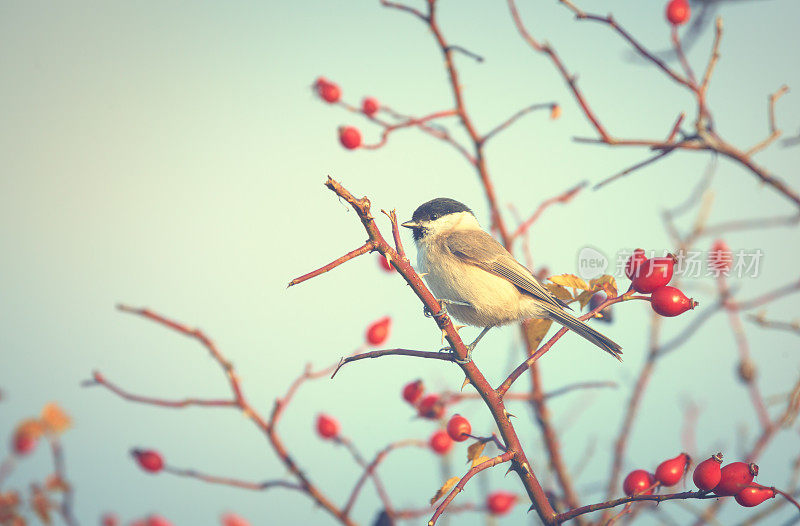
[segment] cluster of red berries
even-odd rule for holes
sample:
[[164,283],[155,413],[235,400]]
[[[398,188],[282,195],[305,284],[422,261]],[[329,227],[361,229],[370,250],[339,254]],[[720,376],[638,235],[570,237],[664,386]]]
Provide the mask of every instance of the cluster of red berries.
[[[733,496],[740,505],[752,508],[770,498],[774,498],[777,492],[775,488],[753,484],[753,479],[758,473],[758,466],[751,463],[735,462],[722,466],[722,453],[719,453],[699,463],[695,468],[693,474],[693,481],[699,490],[713,493],[719,497]],[[652,494],[658,486],[668,487],[677,484],[688,471],[691,459],[685,452],[676,457],[662,462],[657,468],[654,474],[642,469],[634,470],[627,475],[623,483],[623,490],[627,496]]]
[[462,442],[470,438],[471,429],[471,425],[467,419],[459,414],[455,414],[449,420],[445,430],[438,430],[432,434],[429,440],[429,444],[432,450],[440,455],[446,454],[452,447],[454,442]]
[[445,406],[443,402],[437,394],[431,394],[424,396],[424,385],[422,381],[418,379],[405,385],[402,390],[402,396],[404,400],[416,408],[419,417],[434,420],[438,420],[442,418],[445,412]]
[[[338,103],[341,99],[342,91],[338,85],[323,77],[318,77],[314,83],[313,88],[315,92],[321,99],[330,104]],[[350,150],[359,148],[362,144],[362,137],[358,128],[351,126],[343,126],[338,128],[338,132],[339,140],[343,147]],[[362,101],[361,111],[367,116],[371,118],[379,111],[380,107],[378,100],[372,97],[365,97]]]
[[671,0],[667,3],[665,15],[668,21],[674,26],[682,25],[689,20],[691,12],[690,6],[688,0]]
[[623,490],[627,496],[638,495],[649,495],[653,493],[654,489],[660,485],[667,487],[672,486],[678,483],[687,471],[690,461],[690,457],[686,453],[682,453],[674,458],[666,460],[657,467],[654,474],[642,469],[635,470],[629,473],[624,480],[623,485]]
[[[424,395],[425,388],[422,380],[418,379],[408,383],[402,388],[402,396],[405,401],[415,407],[419,417],[438,421],[444,417],[446,407],[439,395],[435,394]],[[441,455],[446,454],[452,447],[454,442],[463,442],[469,438],[472,430],[470,422],[463,416],[456,414],[449,419],[445,429],[441,429],[434,432],[429,439],[429,444],[432,450]]]
[[710,491],[719,496],[735,496],[736,502],[745,507],[752,507],[776,496],[775,488],[761,486],[753,483],[754,477],[758,475],[758,466],[752,463],[734,462],[722,466],[722,453],[718,453],[698,464],[694,471],[693,480],[696,486],[702,491]]
[[647,258],[644,250],[639,248],[635,250],[626,263],[625,274],[632,282],[633,289],[644,294],[651,294],[651,305],[654,311],[662,316],[671,317],[679,315],[698,306],[697,302],[687,297],[677,287],[667,286],[673,276],[674,266],[677,260],[672,254],[662,257]]

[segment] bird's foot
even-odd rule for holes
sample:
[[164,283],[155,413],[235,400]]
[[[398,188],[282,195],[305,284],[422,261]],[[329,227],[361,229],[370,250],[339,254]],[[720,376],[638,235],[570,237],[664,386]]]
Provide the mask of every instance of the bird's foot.
[[466,358],[462,359],[457,354],[454,349],[449,346],[441,348],[438,352],[444,353],[448,353],[452,355],[452,361],[458,364],[463,365],[468,363],[472,361],[472,354],[473,346],[471,345],[466,347],[467,349],[467,353]]
[[465,306],[469,307],[471,304],[464,302],[453,300],[441,299],[437,299],[442,309],[437,313],[432,313],[430,309],[426,306],[423,307],[423,312],[426,317],[432,317],[439,318],[443,316],[448,314],[447,308],[447,304]]

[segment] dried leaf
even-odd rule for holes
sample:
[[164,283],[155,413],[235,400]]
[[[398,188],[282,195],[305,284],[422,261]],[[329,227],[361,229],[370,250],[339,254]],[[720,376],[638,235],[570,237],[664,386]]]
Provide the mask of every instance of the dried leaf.
[[560,285],[553,283],[547,283],[543,286],[557,298],[568,303],[574,300],[572,293],[566,288]]
[[49,491],[59,491],[64,492],[69,490],[69,484],[56,474],[51,474],[45,481],[45,489]]
[[64,412],[62,408],[52,401],[51,403],[46,404],[42,411],[41,418],[42,423],[47,431],[56,434],[60,434],[70,428],[72,423],[70,417]]
[[44,525],[48,525],[52,524],[50,516],[50,509],[52,505],[48,499],[47,496],[39,486],[33,486],[31,489],[32,493],[30,506]]
[[481,440],[471,444],[468,448],[468,453],[467,457],[468,461],[473,461],[475,458],[480,456],[484,449],[486,445],[486,441]]
[[590,281],[590,284],[593,290],[603,290],[608,298],[612,298],[618,296],[618,291],[616,281],[613,276],[606,274]]
[[548,279],[552,282],[565,287],[571,288],[575,288],[585,290],[589,290],[591,287],[581,278],[572,274],[561,274],[563,275],[552,276]]
[[458,482],[460,478],[456,476],[451,478],[447,480],[444,484],[436,493],[434,497],[430,500],[430,504],[432,505],[439,500],[453,488]]
[[552,320],[544,319],[532,319],[524,321],[524,326],[528,348],[531,353],[536,350],[552,325]]
[[589,291],[585,291],[578,295],[577,300],[579,302],[581,309],[585,308],[590,301],[591,297],[596,293],[590,290]]

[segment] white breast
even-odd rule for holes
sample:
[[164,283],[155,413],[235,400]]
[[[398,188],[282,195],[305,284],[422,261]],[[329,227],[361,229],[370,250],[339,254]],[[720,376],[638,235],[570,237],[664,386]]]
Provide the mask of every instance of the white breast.
[[452,254],[443,244],[440,236],[424,240],[418,244],[418,271],[426,274],[424,278],[436,298],[467,303],[472,306],[447,305],[448,310],[457,320],[470,325],[484,327],[506,324],[524,318],[529,306],[517,288],[507,280],[464,262]]

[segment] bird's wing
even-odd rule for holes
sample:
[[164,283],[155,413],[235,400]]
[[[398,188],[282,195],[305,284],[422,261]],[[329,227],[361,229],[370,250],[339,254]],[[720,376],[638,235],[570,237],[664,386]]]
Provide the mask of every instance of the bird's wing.
[[570,308],[567,304],[557,298],[538,282],[528,269],[514,259],[512,255],[498,242],[483,230],[453,231],[447,235],[446,245],[451,252],[462,260],[507,280],[523,291],[538,299],[562,308]]

